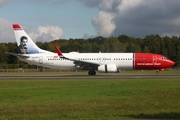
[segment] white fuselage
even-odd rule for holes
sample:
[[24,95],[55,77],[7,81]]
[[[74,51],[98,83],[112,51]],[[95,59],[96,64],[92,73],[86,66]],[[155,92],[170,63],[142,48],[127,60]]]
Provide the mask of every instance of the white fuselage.
[[[64,53],[63,55],[69,58],[76,60],[78,60],[90,63],[103,65],[104,64],[116,64],[118,69],[133,69],[133,53],[82,53],[73,52],[69,53]],[[19,59],[30,64],[41,66],[49,68],[53,68],[57,69],[66,70],[81,69],[80,67],[75,65],[73,61],[61,58],[55,53],[42,54],[44,53],[40,54],[29,54],[29,58],[27,58],[19,57]]]

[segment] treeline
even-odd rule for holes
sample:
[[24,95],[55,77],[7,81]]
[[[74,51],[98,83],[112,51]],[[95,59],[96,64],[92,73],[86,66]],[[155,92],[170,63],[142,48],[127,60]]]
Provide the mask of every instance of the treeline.
[[[99,36],[95,38],[83,39],[68,39],[70,40],[62,39],[56,40],[49,42],[41,43],[43,42],[37,42],[36,44],[41,48],[50,51],[55,52],[54,47],[54,46],[58,46],[61,50],[61,51],[65,53],[66,52],[76,51],[77,50],[82,53],[89,52],[93,52],[95,53],[100,51],[103,52],[133,52],[139,52],[154,53],[161,54],[176,62],[175,68],[180,66],[180,37],[175,36],[171,37],[166,36],[162,37],[158,35],[152,35],[154,34],[147,36],[144,38],[138,38],[130,37],[125,35],[121,35],[117,37],[107,37],[109,38]],[[13,52],[17,53],[18,51],[16,43],[0,43],[0,68],[22,68],[36,68],[36,66],[29,65],[25,63],[19,61],[16,57],[6,54],[5,52],[10,51],[8,52]]]

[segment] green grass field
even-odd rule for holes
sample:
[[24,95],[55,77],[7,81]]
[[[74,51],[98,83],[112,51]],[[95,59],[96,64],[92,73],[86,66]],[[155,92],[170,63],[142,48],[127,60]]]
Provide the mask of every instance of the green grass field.
[[0,80],[0,119],[38,119],[43,119],[47,120],[52,119],[92,119],[109,119],[134,118],[180,118],[180,80],[177,78],[167,79],[25,79],[17,79],[13,80],[3,79]]

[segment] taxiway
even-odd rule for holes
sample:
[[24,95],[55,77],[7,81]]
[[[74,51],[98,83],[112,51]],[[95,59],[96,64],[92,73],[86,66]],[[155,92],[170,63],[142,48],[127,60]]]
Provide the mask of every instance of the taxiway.
[[38,75],[34,76],[30,75],[25,75],[17,76],[13,75],[15,76],[0,76],[0,79],[57,79],[72,78],[70,79],[74,78],[79,79],[84,78],[82,79],[88,78],[86,79],[92,78],[90,79],[95,79],[99,78],[97,79],[115,78],[119,79],[128,78],[180,78],[180,75],[106,75],[108,74],[104,75],[97,75],[93,76],[85,75],[78,75],[73,74],[69,75],[44,75],[46,76]]

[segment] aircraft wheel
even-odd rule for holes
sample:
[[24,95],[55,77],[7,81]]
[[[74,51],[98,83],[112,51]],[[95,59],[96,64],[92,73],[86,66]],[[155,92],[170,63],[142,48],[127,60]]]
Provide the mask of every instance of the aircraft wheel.
[[93,71],[93,75],[96,75],[96,71]]
[[88,73],[88,75],[92,75],[92,71],[90,70]]
[[96,74],[95,70],[90,70],[88,73],[88,75],[96,75]]
[[157,75],[159,75],[159,71],[157,69],[156,74]]

